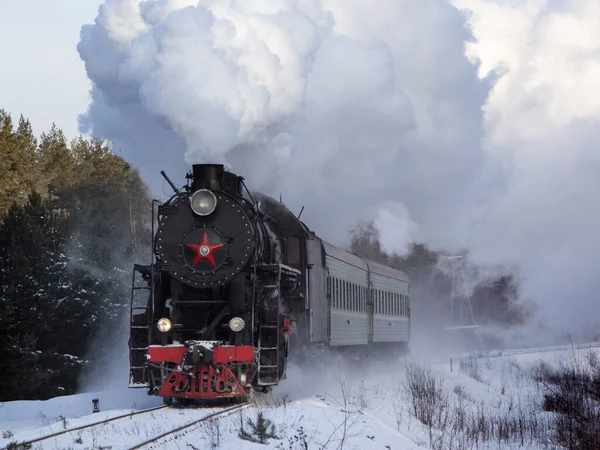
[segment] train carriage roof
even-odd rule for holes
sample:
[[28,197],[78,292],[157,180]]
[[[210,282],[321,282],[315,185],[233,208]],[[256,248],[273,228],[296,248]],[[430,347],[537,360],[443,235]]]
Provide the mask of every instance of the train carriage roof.
[[356,255],[334,246],[322,240],[322,243],[325,250],[326,255],[339,260],[347,263],[365,271],[368,271],[368,267],[365,260]]
[[368,260],[365,260],[368,266],[371,273],[390,278],[406,282],[410,281],[409,277],[402,271],[379,263]]
[[363,270],[385,277],[406,282],[410,281],[408,276],[402,271],[382,264],[367,260],[347,251],[334,246],[332,244],[322,241],[326,254],[329,256],[345,262]]

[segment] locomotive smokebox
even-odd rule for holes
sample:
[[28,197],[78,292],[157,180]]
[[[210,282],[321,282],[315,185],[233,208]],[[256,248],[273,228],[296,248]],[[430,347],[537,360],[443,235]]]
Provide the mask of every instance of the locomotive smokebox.
[[225,172],[223,164],[193,164],[192,188],[193,192],[199,189],[208,189],[214,191],[224,191],[234,196],[240,196],[242,193],[242,178],[230,172]]

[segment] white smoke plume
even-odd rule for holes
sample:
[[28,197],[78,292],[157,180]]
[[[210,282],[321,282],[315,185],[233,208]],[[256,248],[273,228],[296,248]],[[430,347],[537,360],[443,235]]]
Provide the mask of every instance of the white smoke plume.
[[105,0],[93,25],[83,26],[79,50],[93,84],[92,103],[80,120],[81,129],[108,139],[141,169],[146,180],[157,190],[159,169],[166,169],[175,181],[182,179],[187,162],[226,162],[254,188],[278,196],[295,212],[305,205],[303,220],[320,235],[337,244],[344,244],[349,226],[359,217],[376,219],[386,249],[404,252],[413,239],[450,251],[467,248],[477,264],[519,266],[522,270],[525,296],[542,304],[557,326],[578,327],[593,310],[598,284],[594,268],[600,260],[599,214],[594,212],[593,199],[599,187],[597,140],[599,104],[593,94],[599,90],[597,1],[553,1],[431,0],[425,3],[414,0],[203,0]]

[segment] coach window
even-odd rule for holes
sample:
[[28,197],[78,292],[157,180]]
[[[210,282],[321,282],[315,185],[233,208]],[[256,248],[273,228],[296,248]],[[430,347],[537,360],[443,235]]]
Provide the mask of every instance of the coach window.
[[337,299],[336,298],[336,280],[333,276],[331,282],[332,289],[331,293],[332,297],[332,302],[333,306],[336,306]]
[[400,315],[403,316],[404,316],[404,294],[400,294]]
[[348,282],[346,281],[342,282],[344,283],[344,309],[347,310],[349,309],[349,298]]
[[352,311],[353,307],[353,302],[352,287],[352,283],[348,282],[347,286],[348,292],[348,310],[351,311]]
[[336,300],[335,294],[336,296],[335,287],[335,278],[332,277],[331,280],[331,301],[333,306],[335,306]]
[[384,313],[387,315],[389,315],[389,297],[388,292],[384,292]]
[[347,300],[348,300],[347,304],[347,308],[350,312],[352,309],[352,294],[351,283],[349,282],[347,282]]
[[387,315],[389,314],[388,305],[388,293],[385,291],[383,291],[383,312],[386,316]]
[[347,300],[348,300],[347,304],[347,308],[350,312],[352,309],[352,294],[351,283],[349,282],[347,282]]
[[365,306],[363,305],[365,304],[364,299],[364,287],[360,286],[359,288],[360,298],[360,310],[363,311],[364,311]]

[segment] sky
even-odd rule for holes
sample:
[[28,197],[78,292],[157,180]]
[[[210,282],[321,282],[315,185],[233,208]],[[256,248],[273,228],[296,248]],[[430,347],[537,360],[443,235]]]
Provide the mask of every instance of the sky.
[[473,263],[490,268],[487,273],[515,270],[522,282],[522,300],[537,303],[555,329],[575,330],[592,324],[598,313],[600,282],[595,272],[600,263],[600,214],[595,205],[600,186],[600,154],[595,143],[600,139],[600,3],[595,0],[429,0],[426,5],[418,0],[256,0],[252,2],[216,0],[106,0],[98,12],[99,2],[7,2],[0,2],[0,37],[14,45],[0,50],[9,70],[0,70],[0,107],[29,116],[37,130],[48,129],[53,119],[71,137],[80,131],[113,141],[116,149],[136,166],[156,193],[165,187],[157,172],[164,168],[177,184],[190,163],[223,162],[245,177],[250,187],[280,197],[295,212],[305,206],[303,218],[319,235],[342,246],[357,219],[373,219],[379,227],[385,249],[404,253],[412,241],[425,242],[434,249],[469,250]]
[[30,119],[36,134],[49,130],[54,122],[71,139],[78,135],[77,115],[86,110],[89,100],[89,91],[91,84],[85,72],[84,65],[76,51],[81,25],[85,23],[93,23],[101,0],[0,0],[0,40],[3,44],[0,48],[0,108],[7,110],[16,118],[21,114]]

